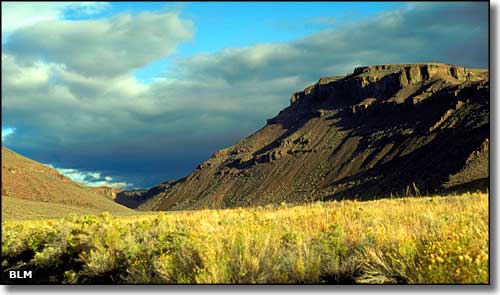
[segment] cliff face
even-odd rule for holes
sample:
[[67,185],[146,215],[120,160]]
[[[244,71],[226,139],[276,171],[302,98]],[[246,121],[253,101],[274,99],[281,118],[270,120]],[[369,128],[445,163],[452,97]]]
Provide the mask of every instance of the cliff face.
[[115,188],[106,186],[101,186],[99,187],[89,187],[99,194],[104,196],[110,199],[115,199],[118,193],[119,193],[123,190]]
[[185,178],[151,196],[139,209],[154,210],[233,207],[273,203],[350,198],[367,199],[405,194],[409,188],[418,188],[421,193],[464,188],[485,188],[488,184],[489,106],[489,80],[487,71],[435,63],[420,64],[382,65],[356,68],[353,73],[342,77],[323,77],[315,84],[292,95],[290,106],[268,121],[266,126],[239,143],[217,152]]
[[316,103],[320,100],[328,100],[330,107],[334,106],[338,107],[354,105],[366,99],[375,99],[380,102],[399,103],[405,102],[408,98],[412,98],[414,104],[447,85],[461,83],[467,81],[485,80],[487,73],[479,70],[470,70],[463,67],[443,64],[429,63],[427,64],[387,65],[381,65],[355,68],[353,74],[343,77],[331,77],[321,78],[317,84],[308,87],[303,91],[294,93],[291,98],[291,105],[301,108],[310,103]]

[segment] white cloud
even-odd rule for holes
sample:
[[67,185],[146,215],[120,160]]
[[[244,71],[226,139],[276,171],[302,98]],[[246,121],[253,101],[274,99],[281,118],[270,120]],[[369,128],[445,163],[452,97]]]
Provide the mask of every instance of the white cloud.
[[38,62],[40,61],[25,65],[18,64],[15,60],[14,56],[2,53],[2,70],[3,82],[8,84],[10,88],[30,88],[46,84],[49,81],[51,73],[51,65],[46,63]]
[[4,46],[6,52],[20,56],[24,59],[42,60],[65,65],[68,70],[77,72],[82,75],[96,77],[109,77],[120,76],[158,59],[163,58],[173,53],[179,43],[189,40],[194,31],[192,21],[181,19],[177,13],[172,12],[158,13],[144,12],[137,15],[125,14],[116,15],[107,19],[74,21],[58,20],[42,21],[32,26],[23,27],[10,36],[9,40]]
[[102,176],[100,172],[86,171],[76,169],[68,168],[57,168],[50,164],[45,164],[48,166],[55,169],[62,174],[74,181],[85,186],[96,187],[106,186],[109,187],[122,189],[127,187],[131,187],[131,184],[126,182],[112,182],[113,178],[109,176]]
[[7,138],[8,137],[15,133],[15,128],[9,127],[5,127],[7,128],[2,128],[2,142],[5,142]]
[[20,28],[32,25],[42,21],[55,20],[62,18],[65,11],[68,10],[72,10],[80,14],[91,15],[100,12],[109,7],[109,3],[105,2],[2,2],[1,6],[2,10],[2,35],[7,34],[7,35]]

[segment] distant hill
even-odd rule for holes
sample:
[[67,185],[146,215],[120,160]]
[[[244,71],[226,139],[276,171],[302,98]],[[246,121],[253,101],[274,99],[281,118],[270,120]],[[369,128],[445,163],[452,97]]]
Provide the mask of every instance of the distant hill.
[[115,201],[116,202],[125,206],[129,208],[136,208],[141,204],[145,202],[148,198],[147,191],[149,190],[131,190],[127,191],[123,191],[119,192],[116,196]]
[[117,188],[106,186],[101,186],[97,187],[88,187],[90,188],[97,193],[106,197],[114,200],[116,198],[117,194],[121,192],[123,190]]
[[117,203],[121,204],[130,208],[136,208],[150,199],[153,198],[159,194],[168,190],[178,182],[176,181],[167,181],[156,186],[148,190],[139,190],[121,191],[117,193],[114,199]]
[[283,202],[305,202],[317,199],[327,200],[348,198],[367,199],[414,193],[476,189],[486,190],[489,182],[489,74],[487,70],[473,69],[438,63],[379,65],[356,68],[353,73],[345,76],[321,78],[318,82],[291,96],[291,105],[267,122],[266,126],[237,144],[217,152],[186,177],[170,185],[153,188],[156,193],[137,208],[144,210],[166,210],[234,207]]
[[77,184],[54,169],[20,155],[2,145],[2,182],[1,186],[2,198],[2,218],[8,218],[60,217],[71,213],[88,214],[99,213],[106,211],[117,214],[134,213],[130,209],[118,204],[91,188]]

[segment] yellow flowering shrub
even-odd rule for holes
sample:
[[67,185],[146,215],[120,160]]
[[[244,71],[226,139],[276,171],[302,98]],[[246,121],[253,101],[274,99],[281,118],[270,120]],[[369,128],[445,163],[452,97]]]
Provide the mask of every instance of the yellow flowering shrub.
[[73,215],[57,220],[3,221],[2,226],[2,267],[4,271],[33,269],[36,282],[69,283],[150,283],[154,284],[175,283],[362,283],[370,284],[387,283],[417,284],[422,283],[474,283],[485,284],[489,282],[488,227],[488,195],[478,193],[458,196],[391,199],[362,202],[357,201],[321,202],[295,206],[288,204],[243,209],[205,210],[182,212],[164,212],[122,217],[116,217],[106,213],[99,216],[81,216]]

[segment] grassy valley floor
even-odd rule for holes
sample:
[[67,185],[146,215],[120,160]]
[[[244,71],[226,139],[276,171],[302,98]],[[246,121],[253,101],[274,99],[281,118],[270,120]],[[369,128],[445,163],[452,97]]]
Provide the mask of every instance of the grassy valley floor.
[[67,216],[72,213],[80,215],[91,214],[97,215],[101,213],[103,208],[108,208],[113,211],[113,215],[123,216],[126,215],[137,215],[142,213],[124,207],[110,206],[104,202],[100,208],[96,208],[91,206],[86,206],[67,204],[43,202],[16,198],[6,196],[2,196],[2,216],[3,220],[26,220],[49,219],[60,218],[63,216]]
[[312,284],[339,283],[378,284],[382,283],[425,284],[441,283],[448,284],[489,284],[488,194],[475,193],[457,196],[390,199],[364,202],[349,201],[316,203],[297,206],[286,205],[239,209],[155,213],[133,216],[112,216],[106,213],[96,216],[73,215],[63,219],[29,220],[20,221],[10,220],[2,222],[2,270],[34,270],[31,282],[62,283],[150,283],[154,284],[167,283],[237,283],[289,283]]

